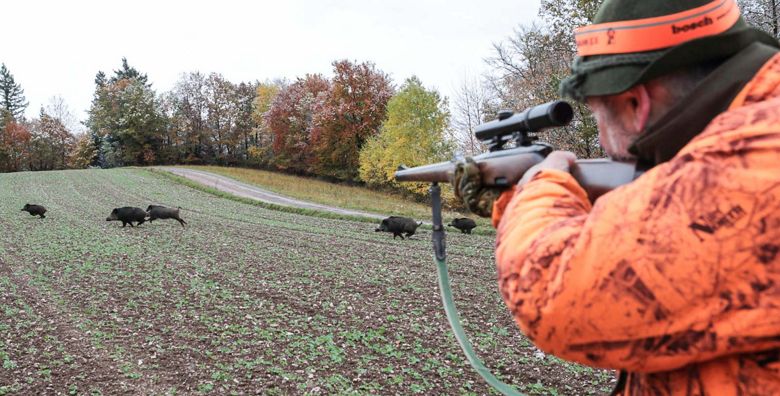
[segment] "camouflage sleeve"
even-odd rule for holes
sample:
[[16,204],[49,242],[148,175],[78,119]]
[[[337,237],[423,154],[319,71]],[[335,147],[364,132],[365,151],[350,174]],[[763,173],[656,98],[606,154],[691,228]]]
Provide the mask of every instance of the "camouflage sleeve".
[[[511,196],[498,225],[496,254],[501,294],[521,329],[542,349],[557,356],[594,366],[641,372],[668,370],[719,356],[780,345],[780,293],[772,300],[762,299],[762,293],[780,284],[780,272],[776,266],[773,274],[763,262],[774,261],[778,251],[780,186],[763,199],[773,205],[758,211],[755,202],[761,186],[745,181],[745,174],[729,163],[713,170],[710,161],[699,161],[689,157],[655,168],[636,181],[600,198],[592,209],[583,190],[568,173],[545,170]],[[769,224],[776,224],[772,232],[761,234],[762,220],[766,231]]]
[[498,229],[498,226],[507,206],[512,199],[516,193],[518,189],[515,185],[509,189],[501,193],[501,195],[494,201],[492,213],[491,218],[493,227]]

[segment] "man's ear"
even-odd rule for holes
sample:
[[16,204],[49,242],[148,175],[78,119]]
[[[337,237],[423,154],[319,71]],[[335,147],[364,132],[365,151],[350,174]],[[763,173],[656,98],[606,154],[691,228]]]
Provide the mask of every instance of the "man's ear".
[[651,102],[648,90],[645,84],[639,84],[624,93],[628,102],[630,114],[630,121],[636,132],[643,132],[647,125],[651,109]]

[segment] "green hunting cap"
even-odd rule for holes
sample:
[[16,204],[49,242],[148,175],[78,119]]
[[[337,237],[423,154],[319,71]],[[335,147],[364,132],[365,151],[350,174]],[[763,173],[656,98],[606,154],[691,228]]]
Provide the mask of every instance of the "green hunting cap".
[[755,42],[760,42],[779,48],[777,40],[765,33],[748,25],[740,15],[736,0],[604,0],[592,24],[574,31],[578,54],[572,66],[572,75],[563,80],[560,85],[561,96],[583,101],[588,96],[612,95],[623,92],[636,85],[689,66],[729,58]]

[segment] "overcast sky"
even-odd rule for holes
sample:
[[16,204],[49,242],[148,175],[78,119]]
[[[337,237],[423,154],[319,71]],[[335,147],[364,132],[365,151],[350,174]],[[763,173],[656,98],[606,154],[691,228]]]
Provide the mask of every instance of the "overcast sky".
[[374,61],[378,68],[390,74],[397,85],[414,73],[429,87],[433,87],[449,97],[465,75],[477,75],[487,71],[483,59],[491,55],[491,44],[507,38],[519,24],[530,24],[538,15],[539,0],[396,0],[190,1],[148,0],[116,1],[11,0],[1,4],[3,38],[0,44],[0,58],[21,85],[29,102],[27,117],[35,117],[52,96],[61,95],[80,120],[85,118],[94,88],[94,75],[101,70],[108,73],[120,67],[122,57],[127,57],[130,65],[147,74],[158,93],[171,89],[181,73],[195,71],[220,73],[233,82],[284,78],[291,79],[309,73],[321,73],[330,76],[332,60]]

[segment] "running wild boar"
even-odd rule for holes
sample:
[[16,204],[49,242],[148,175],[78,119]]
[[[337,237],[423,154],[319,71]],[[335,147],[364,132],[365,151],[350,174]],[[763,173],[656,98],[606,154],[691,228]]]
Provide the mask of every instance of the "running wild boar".
[[40,216],[40,219],[45,218],[45,214],[47,210],[44,206],[35,204],[29,204],[29,203],[24,205],[23,209],[20,210],[23,211],[27,211],[30,215],[35,216]]
[[474,220],[469,218],[456,218],[447,226],[458,228],[463,234],[471,234],[471,230],[477,226]]
[[181,208],[169,208],[164,206],[156,205],[149,205],[146,211],[149,217],[149,222],[159,219],[172,219],[176,220],[180,223],[182,227],[187,223],[181,218],[179,213]]
[[121,221],[124,227],[129,223],[133,228],[133,222],[137,222],[136,226],[137,225],[141,225],[146,221],[147,213],[143,209],[136,207],[124,207],[120,208],[115,208],[111,213],[106,219],[106,221]]
[[375,229],[375,232],[392,232],[394,240],[398,236],[404,239],[403,233],[405,233],[407,238],[415,234],[416,230],[423,222],[416,223],[413,219],[404,217],[394,216],[390,216],[389,218],[383,219],[379,227]]

